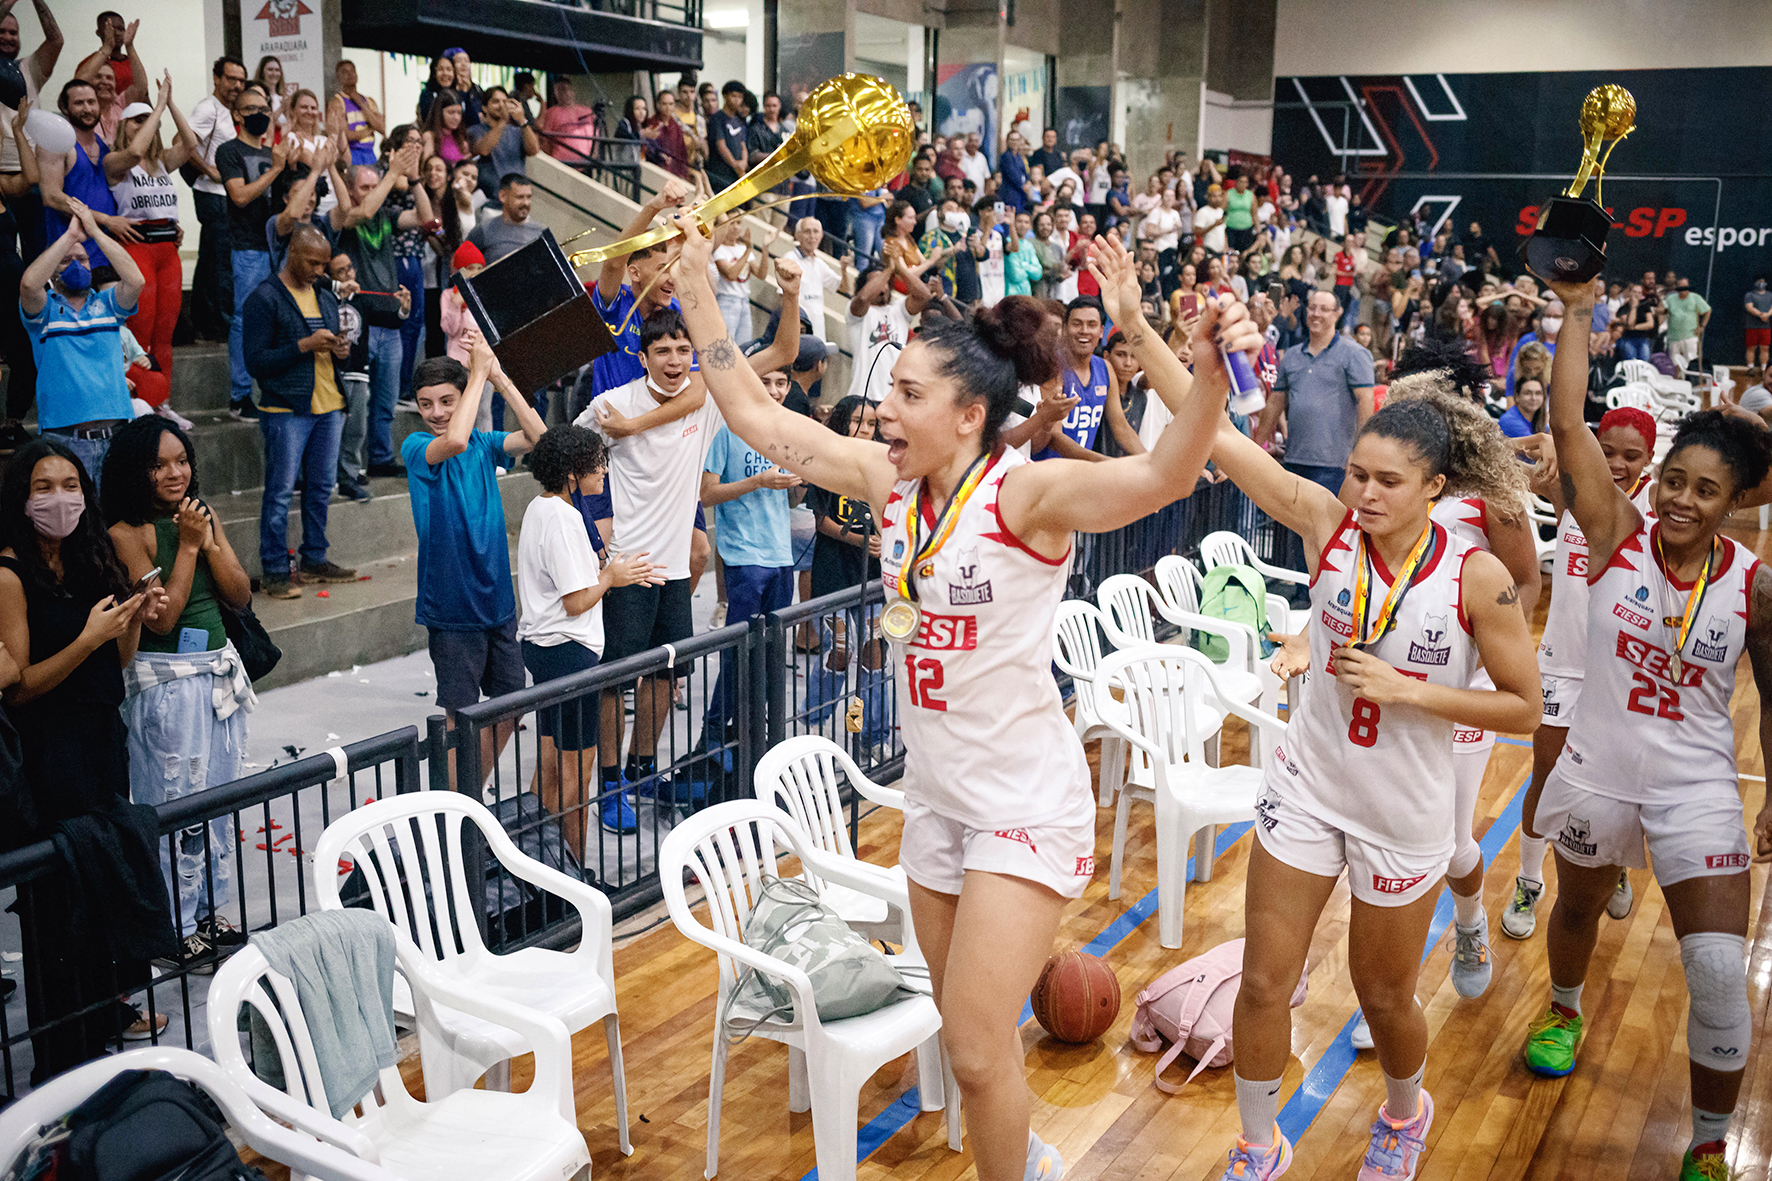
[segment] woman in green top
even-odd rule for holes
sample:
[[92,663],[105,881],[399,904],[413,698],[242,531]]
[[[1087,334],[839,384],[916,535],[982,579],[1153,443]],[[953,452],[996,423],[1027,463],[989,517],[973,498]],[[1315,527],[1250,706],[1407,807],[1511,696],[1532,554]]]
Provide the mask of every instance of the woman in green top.
[[[131,796],[137,804],[156,805],[235,780],[242,773],[247,735],[246,715],[257,703],[239,657],[223,627],[222,604],[237,610],[250,604],[250,582],[219,521],[198,497],[194,450],[186,434],[163,416],[148,415],[128,423],[115,434],[103,468],[102,507],[117,554],[132,581],[157,568],[169,600],[156,620],[144,625],[137,655],[124,672]],[[219,913],[232,896],[233,824],[226,817],[181,830],[171,838],[175,855],[163,855],[163,867],[189,961],[236,948],[243,940]]]
[[1251,188],[1248,173],[1243,171],[1236,179],[1233,187],[1225,192],[1225,223],[1228,247],[1240,253],[1248,249],[1254,238],[1256,195]]

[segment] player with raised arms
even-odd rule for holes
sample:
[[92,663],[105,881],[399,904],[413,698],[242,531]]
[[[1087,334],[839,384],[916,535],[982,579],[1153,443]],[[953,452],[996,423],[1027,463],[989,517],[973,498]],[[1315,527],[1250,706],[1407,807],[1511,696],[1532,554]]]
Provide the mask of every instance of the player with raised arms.
[[[711,246],[691,220],[677,219],[686,236],[676,288],[707,385],[731,430],[771,460],[829,491],[868,502],[882,529],[881,564],[889,599],[881,629],[902,648],[897,674],[906,757],[901,864],[909,877],[912,918],[943,1019],[942,1037],[962,1092],[979,1181],[1057,1181],[1064,1169],[1058,1153],[1033,1135],[1017,1019],[1046,960],[1067,902],[1080,896],[1093,874],[1095,807],[1089,769],[1051,674],[1052,630],[1072,558],[1073,533],[1117,530],[1190,493],[1201,474],[1228,388],[1218,346],[1254,353],[1262,340],[1243,306],[1227,300],[1207,308],[1195,330],[1196,374],[1182,411],[1148,454],[1093,463],[1062,459],[1030,464],[998,440],[1022,383],[1044,384],[1058,371],[1056,328],[1038,301],[1012,296],[965,319],[928,322],[894,362],[891,389],[877,409],[878,442],[840,436],[771,400],[729,339],[705,275]],[[1098,240],[1096,269],[1108,315],[1124,329],[1154,387],[1186,382],[1180,363],[1140,314],[1135,263],[1114,241]]]
[[[1716,410],[1694,413],[1683,422],[1657,475],[1648,518],[1620,485],[1581,413],[1587,385],[1591,286],[1553,283],[1567,310],[1552,375],[1550,419],[1563,500],[1587,540],[1588,605],[1584,677],[1579,708],[1537,806],[1537,824],[1554,838],[1560,890],[1548,924],[1551,1006],[1530,1027],[1524,1053],[1529,1070],[1556,1078],[1573,1072],[1583,1027],[1580,1002],[1601,915],[1616,891],[1621,868],[1645,868],[1644,845],[1678,937],[1689,996],[1687,1027],[1694,1132],[1682,1163],[1682,1181],[1727,1178],[1726,1134],[1744,1076],[1754,1018],[1748,999],[1744,947],[1750,913],[1749,838],[1743,820],[1731,706],[1739,657],[1747,654],[1761,699],[1772,686],[1772,573],[1745,547],[1718,533],[1729,517],[1765,480],[1772,461],[1772,435],[1759,425]],[[1754,854],[1772,861],[1772,807],[1762,806],[1753,827]],[[1772,713],[1759,711],[1761,749],[1772,749]]]
[[[1497,557],[1458,539],[1431,515],[1447,495],[1474,496],[1493,504],[1519,504],[1525,492],[1525,470],[1492,420],[1459,393],[1445,371],[1429,371],[1394,382],[1384,406],[1363,424],[1352,448],[1340,497],[1286,469],[1221,415],[1212,461],[1264,511],[1304,539],[1311,572],[1310,663],[1284,741],[1268,753],[1246,886],[1244,970],[1234,1012],[1235,1081],[1242,1131],[1223,1176],[1228,1181],[1271,1181],[1291,1167],[1292,1149],[1276,1120],[1291,1031],[1290,1005],[1320,915],[1345,868],[1351,888],[1349,970],[1385,1076],[1386,1090],[1359,1176],[1364,1181],[1413,1177],[1433,1118],[1433,1100],[1423,1088],[1428,1030],[1414,990],[1439,889],[1455,850],[1454,728],[1529,731],[1541,710],[1536,662],[1516,583]],[[1470,688],[1479,657],[1495,687]]]

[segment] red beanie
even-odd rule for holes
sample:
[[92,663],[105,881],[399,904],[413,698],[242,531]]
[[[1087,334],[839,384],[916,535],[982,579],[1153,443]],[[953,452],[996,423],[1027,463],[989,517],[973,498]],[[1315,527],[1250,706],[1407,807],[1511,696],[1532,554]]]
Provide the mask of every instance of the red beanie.
[[1648,412],[1636,407],[1619,407],[1607,411],[1600,421],[1598,431],[1603,432],[1614,427],[1619,427],[1635,431],[1643,439],[1645,447],[1652,452],[1656,444],[1657,430],[1655,420]]
[[485,259],[480,249],[470,242],[464,242],[455,251],[451,259],[453,269],[458,269],[470,265],[485,265]]

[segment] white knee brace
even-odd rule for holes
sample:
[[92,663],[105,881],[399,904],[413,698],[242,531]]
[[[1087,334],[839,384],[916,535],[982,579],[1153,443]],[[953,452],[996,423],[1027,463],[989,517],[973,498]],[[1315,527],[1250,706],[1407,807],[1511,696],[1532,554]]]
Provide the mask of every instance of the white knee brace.
[[1681,957],[1689,993],[1688,1043],[1691,1060],[1717,1071],[1730,1072],[1744,1070],[1751,1042],[1752,1016],[1747,997],[1743,937],[1716,932],[1700,932],[1680,939]]

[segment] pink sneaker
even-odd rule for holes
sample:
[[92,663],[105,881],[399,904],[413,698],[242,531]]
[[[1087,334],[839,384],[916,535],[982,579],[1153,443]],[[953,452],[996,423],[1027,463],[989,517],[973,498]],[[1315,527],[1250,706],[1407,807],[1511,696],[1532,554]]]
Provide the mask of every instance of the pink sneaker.
[[1272,1181],[1286,1172],[1292,1163],[1293,1153],[1292,1145],[1276,1124],[1273,1146],[1251,1145],[1240,1136],[1230,1155],[1228,1165],[1218,1181]]
[[1357,1181],[1410,1181],[1415,1177],[1420,1156],[1425,1148],[1425,1138],[1433,1120],[1434,1108],[1431,1096],[1425,1089],[1420,1092],[1419,1109],[1414,1119],[1402,1124],[1391,1120],[1382,1106],[1371,1130],[1371,1140]]

